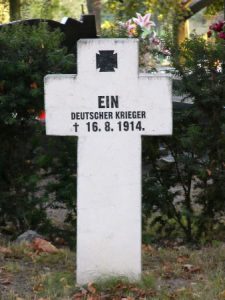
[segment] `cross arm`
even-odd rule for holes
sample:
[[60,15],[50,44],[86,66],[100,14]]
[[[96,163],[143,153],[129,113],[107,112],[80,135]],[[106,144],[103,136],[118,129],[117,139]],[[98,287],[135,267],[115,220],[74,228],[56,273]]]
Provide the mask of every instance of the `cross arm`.
[[145,108],[146,112],[146,116],[145,131],[141,134],[146,135],[172,135],[172,81],[171,76],[165,74],[159,75],[140,74],[138,81],[138,89],[139,93],[138,100],[141,106]]
[[[76,79],[77,75],[63,75],[47,75],[44,80],[45,98],[46,123],[46,133],[49,135],[63,135],[61,136],[69,135],[74,135],[74,129],[71,123],[71,106],[73,106],[76,96],[74,93],[74,86],[76,83]],[[70,122],[70,126],[68,128],[68,122]]]

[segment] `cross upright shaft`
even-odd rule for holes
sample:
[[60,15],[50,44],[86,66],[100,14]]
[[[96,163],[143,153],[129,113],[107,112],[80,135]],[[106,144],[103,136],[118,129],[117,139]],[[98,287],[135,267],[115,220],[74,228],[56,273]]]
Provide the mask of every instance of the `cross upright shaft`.
[[46,124],[47,134],[60,135],[78,135],[78,172],[77,207],[77,283],[85,283],[101,276],[122,275],[133,278],[139,277],[141,270],[141,135],[162,135],[171,134],[172,126],[171,79],[167,76],[138,75],[138,41],[134,39],[99,39],[95,40],[80,40],[78,44],[78,75],[50,75],[45,78]]
[[137,278],[141,273],[141,201],[140,197],[141,193],[141,169],[140,158],[141,141],[140,137],[131,135],[120,138],[113,136],[99,137],[84,137],[79,139],[78,152],[78,199],[77,208],[78,214],[77,233],[77,279],[78,283],[89,282],[99,276],[122,275]]

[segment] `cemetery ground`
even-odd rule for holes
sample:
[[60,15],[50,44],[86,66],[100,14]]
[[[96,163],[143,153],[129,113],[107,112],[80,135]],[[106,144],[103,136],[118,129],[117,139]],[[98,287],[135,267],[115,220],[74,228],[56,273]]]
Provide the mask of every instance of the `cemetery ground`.
[[21,244],[9,243],[1,239],[0,244],[0,300],[52,300],[56,299],[65,300],[77,300],[86,299],[90,300],[111,299],[117,300],[150,299],[174,300],[179,299],[185,300],[198,299],[210,300],[219,299],[225,299],[225,243],[214,241],[212,245],[199,248],[182,245],[177,242],[165,241],[160,244],[142,245],[143,261],[143,272],[142,279],[137,282],[133,282],[129,281],[124,278],[104,278],[95,282],[91,282],[85,286],[79,287],[75,285],[75,252],[64,246],[59,246],[55,247],[50,243],[43,244],[38,240],[29,244]]

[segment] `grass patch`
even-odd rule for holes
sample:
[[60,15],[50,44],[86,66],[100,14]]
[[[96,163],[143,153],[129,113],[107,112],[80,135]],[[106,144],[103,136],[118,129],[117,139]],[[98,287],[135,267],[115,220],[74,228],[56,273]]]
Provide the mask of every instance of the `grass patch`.
[[23,243],[19,244],[15,243],[2,243],[1,242],[0,247],[3,247],[8,250],[8,252],[4,252],[0,253],[3,256],[8,258],[23,259],[28,257],[29,255],[27,254],[31,253],[31,249],[29,248],[27,244]]
[[62,249],[58,252],[53,254],[43,253],[41,253],[37,256],[35,258],[35,263],[42,265],[48,266],[52,266],[57,265],[60,261],[60,265],[66,267],[64,268],[69,268],[71,267],[71,263],[73,264],[73,268],[74,270],[75,260],[75,254],[69,250],[67,249]]
[[[102,278],[93,283],[90,283],[81,287],[75,286],[75,253],[67,249],[62,249],[57,253],[51,254],[43,253],[37,254],[31,251],[27,246],[19,245],[14,245],[8,246],[13,252],[9,255],[4,256],[0,260],[0,300],[18,299],[29,300],[33,299],[64,300],[111,299],[120,300],[124,298],[131,300],[141,299],[162,300],[225,300],[225,244],[219,244],[217,243],[210,247],[204,247],[200,249],[190,249],[184,246],[171,245],[167,248],[147,246],[143,248],[143,262],[144,270],[141,279],[135,281],[129,280],[125,277],[114,277]],[[4,286],[4,282],[8,277],[9,283]]]
[[197,281],[195,287],[194,285],[194,290],[195,294],[199,295],[199,298],[202,299],[206,300],[219,299],[224,300],[225,298],[225,272],[223,267],[223,270],[212,270],[208,273],[206,277],[203,277],[203,279],[199,281]]
[[142,279],[138,284],[139,287],[143,289],[151,289],[156,288],[156,285],[157,281],[154,275],[155,274],[149,273],[145,273],[147,274],[143,274]]
[[97,280],[94,284],[96,288],[97,291],[107,290],[119,288],[123,287],[125,289],[129,288],[134,286],[143,289],[150,289],[155,288],[156,284],[156,279],[152,273],[146,273],[142,275],[141,280],[131,280],[126,277],[122,276],[103,278]]
[[10,261],[5,264],[4,265],[2,268],[5,272],[14,273],[22,272],[23,270],[23,269],[19,263],[17,262],[12,262],[14,261],[10,262]]
[[[119,285],[123,285],[125,286],[131,283],[130,282],[128,279],[128,278],[122,276],[120,277],[115,277],[111,276],[113,277],[101,278],[99,278],[99,279],[95,281],[94,285],[99,292],[103,290],[108,290],[116,288]],[[88,286],[86,286],[84,287],[88,289]]]
[[34,287],[34,289],[39,297],[48,297],[51,299],[62,299],[62,297],[67,297],[71,295],[75,289],[75,275],[71,272],[53,272],[41,276],[35,279],[37,280],[36,284]]
[[81,290],[84,294],[78,292],[76,295],[81,297],[81,299],[90,299],[87,297],[95,297],[92,299],[124,299],[122,298],[131,299],[153,299],[152,297],[156,294],[154,290],[156,281],[152,274],[148,273],[143,275],[140,281],[134,280],[129,280],[128,278],[120,276],[116,277],[101,278],[97,280],[93,283],[89,283],[88,285],[83,286]]

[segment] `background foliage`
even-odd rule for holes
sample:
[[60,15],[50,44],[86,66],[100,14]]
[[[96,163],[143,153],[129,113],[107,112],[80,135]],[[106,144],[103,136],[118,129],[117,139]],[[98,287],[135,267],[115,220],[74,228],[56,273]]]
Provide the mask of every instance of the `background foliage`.
[[[77,1],[69,0],[62,0],[64,1],[56,0],[38,0],[34,1],[30,0],[0,0],[0,23],[5,23],[9,21],[9,19],[13,20],[35,18],[43,18],[52,19],[60,21],[63,17],[67,16],[79,19],[82,13],[81,4],[84,4],[84,9],[87,13],[86,4],[86,0],[75,0]],[[13,10],[10,11],[10,6],[13,6]]]
[[[202,237],[211,240],[217,231],[224,230],[225,194],[225,150],[225,78],[224,74],[225,46],[224,40],[219,39],[214,42],[208,41],[197,35],[193,35],[178,48],[171,46],[171,58],[175,74],[179,80],[174,81],[174,88],[177,93],[190,100],[194,103],[184,110],[174,111],[174,131],[172,137],[146,140],[144,159],[151,164],[152,170],[145,178],[144,193],[144,204],[148,212],[158,212],[157,216],[153,218],[152,224],[157,225],[158,230],[163,230],[166,235],[175,231],[178,227],[182,230],[188,241],[199,241]],[[170,157],[172,164],[160,168],[159,163],[160,155],[160,147],[164,149]]]
[[[192,102],[185,110],[174,110],[174,133],[172,137],[150,138],[143,138],[143,220],[146,240],[161,237],[182,237],[189,241],[211,240],[214,235],[224,231],[225,190],[224,186],[225,176],[225,116],[224,112],[225,102],[225,62],[224,40],[216,38],[208,41],[194,34],[178,47],[173,38],[175,25],[190,12],[177,0],[164,1],[149,0],[141,1],[125,1],[107,0],[103,8],[113,24],[117,21],[126,21],[137,13],[152,12],[156,25],[160,22],[167,26],[168,36],[161,36],[162,43],[171,54],[171,64],[176,80],[174,80],[174,90],[176,94]],[[43,77],[50,73],[75,73],[75,58],[61,46],[63,35],[58,32],[50,32],[46,26],[34,27],[16,27],[0,30],[0,138],[1,142],[0,163],[0,230],[4,232],[18,232],[30,228],[51,233],[52,225],[47,217],[46,210],[52,207],[62,207],[68,209],[67,221],[74,224],[76,216],[75,200],[76,174],[76,165],[75,158],[76,140],[72,138],[46,137],[44,130],[44,126],[39,117],[43,109]],[[49,2],[39,0],[31,3],[27,0],[22,2],[21,16],[55,18],[67,13],[67,1],[53,0]],[[222,8],[222,1],[218,0],[207,9],[211,14]],[[118,32],[113,25],[106,33],[109,37],[120,36],[125,32]],[[5,8],[9,10],[9,1],[1,1]],[[150,47],[144,47],[140,52],[146,51],[151,52]],[[151,60],[156,52],[146,56]]]
[[[75,59],[73,55],[67,53],[66,49],[61,47],[63,37],[60,32],[50,32],[46,26],[42,24],[38,27],[18,26],[9,27],[0,31],[0,138],[1,142],[0,163],[0,225],[4,229],[10,221],[19,231],[29,228],[43,228],[47,225],[46,208],[54,205],[55,201],[62,202],[74,211],[75,184],[74,172],[76,168],[74,160],[75,146],[75,140],[63,138],[45,136],[45,129],[38,117],[44,108],[43,79],[46,74],[53,73],[70,73],[75,71]],[[52,190],[54,185],[54,193]]]

